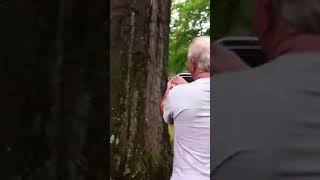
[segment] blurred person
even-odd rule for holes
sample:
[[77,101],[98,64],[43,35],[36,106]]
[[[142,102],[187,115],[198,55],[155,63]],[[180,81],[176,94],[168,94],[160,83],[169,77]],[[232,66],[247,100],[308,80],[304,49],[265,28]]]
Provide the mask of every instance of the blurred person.
[[[224,73],[241,71],[250,69],[250,67],[234,52],[228,49],[222,45],[216,43],[212,43],[211,48],[211,61],[213,74],[219,74]],[[180,77],[180,73],[179,75],[175,75],[168,78],[168,81],[172,80],[168,86],[169,88],[171,85],[171,88],[177,85],[182,84],[189,83],[182,77]],[[173,125],[169,123],[168,129],[169,127],[170,136],[170,140],[173,141],[173,133]]]
[[242,72],[212,76],[214,91],[212,96],[215,105],[211,104],[215,115],[212,128],[211,149],[211,177],[216,180],[320,180],[320,174],[320,49],[320,0],[253,0],[254,14],[254,28],[265,52],[269,59],[268,63],[259,67]]
[[170,122],[174,122],[174,151],[173,170],[171,180],[210,180],[210,37],[197,37],[190,44],[188,52],[188,69],[194,81],[188,84],[181,76],[177,76],[167,82],[167,89],[161,103],[161,109],[163,112],[164,121],[168,123]]

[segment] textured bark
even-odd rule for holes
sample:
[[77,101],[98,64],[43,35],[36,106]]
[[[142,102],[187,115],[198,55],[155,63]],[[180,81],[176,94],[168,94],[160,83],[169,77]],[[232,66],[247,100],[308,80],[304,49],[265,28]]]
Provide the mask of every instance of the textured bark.
[[0,64],[0,76],[1,80],[0,99],[0,117],[1,121],[0,138],[0,161],[1,167],[0,180],[82,180],[107,179],[106,170],[107,161],[106,154],[105,138],[106,106],[106,69],[105,55],[106,48],[105,39],[106,35],[105,28],[105,1],[92,0],[87,2],[72,0],[44,1],[37,0],[27,1],[18,0],[6,1],[0,0],[0,7]]
[[110,135],[111,153],[111,178],[116,180],[121,179],[137,179],[141,180],[148,179],[169,179],[171,172],[172,155],[167,128],[163,122],[159,108],[159,104],[165,79],[164,66],[168,53],[168,44],[170,13],[170,0],[159,1],[153,0],[111,0],[111,88],[111,131]]

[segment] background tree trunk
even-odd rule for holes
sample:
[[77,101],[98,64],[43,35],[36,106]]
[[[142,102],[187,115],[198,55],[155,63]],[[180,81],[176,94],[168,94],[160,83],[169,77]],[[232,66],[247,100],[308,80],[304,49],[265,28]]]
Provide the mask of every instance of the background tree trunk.
[[106,62],[106,39],[105,24],[106,0],[92,0],[88,1],[68,0],[46,1],[35,0],[29,1],[15,0],[11,1],[0,0],[0,79],[1,83],[0,94],[0,118],[1,122],[0,137],[0,180],[107,180],[107,152],[105,138],[106,121],[107,117],[106,96],[107,69]]
[[127,179],[148,180],[165,179],[169,179],[171,174],[172,154],[167,128],[163,122],[159,108],[159,104],[165,80],[165,62],[168,57],[168,45],[170,14],[170,8],[171,4],[170,0],[159,1],[155,0],[111,0],[111,59],[111,88],[110,92],[111,100],[111,132],[110,136],[111,156],[111,177],[116,180]]

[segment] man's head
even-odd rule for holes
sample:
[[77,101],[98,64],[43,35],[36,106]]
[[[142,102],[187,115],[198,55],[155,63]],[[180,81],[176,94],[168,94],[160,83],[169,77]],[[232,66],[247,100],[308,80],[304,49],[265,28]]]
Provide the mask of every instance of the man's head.
[[304,34],[320,34],[320,0],[253,0],[254,2],[253,9],[254,7],[254,24],[255,30],[258,36],[261,41],[263,48],[265,52],[268,56],[272,56],[272,52],[277,45],[283,41],[297,35]]
[[201,73],[205,72],[210,73],[210,37],[204,36],[200,37],[198,37],[192,40],[192,41],[189,47],[188,54],[188,69],[194,79],[199,73]]

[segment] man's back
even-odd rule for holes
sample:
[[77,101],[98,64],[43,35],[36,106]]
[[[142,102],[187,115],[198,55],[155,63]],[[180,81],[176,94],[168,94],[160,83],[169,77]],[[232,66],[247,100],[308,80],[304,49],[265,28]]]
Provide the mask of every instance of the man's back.
[[261,67],[244,72],[224,75],[218,75],[213,78],[213,100],[215,104],[211,104],[214,114],[211,144],[213,178],[217,180],[314,180],[320,179],[320,54],[292,54],[283,56],[272,62]]
[[170,91],[167,103],[165,106],[164,115],[164,119],[167,120],[169,116],[174,120],[174,159],[172,179],[195,180],[193,179],[202,180],[208,180],[210,172],[210,81],[209,77],[204,79],[199,79],[194,82],[187,84],[179,85],[175,87]]

